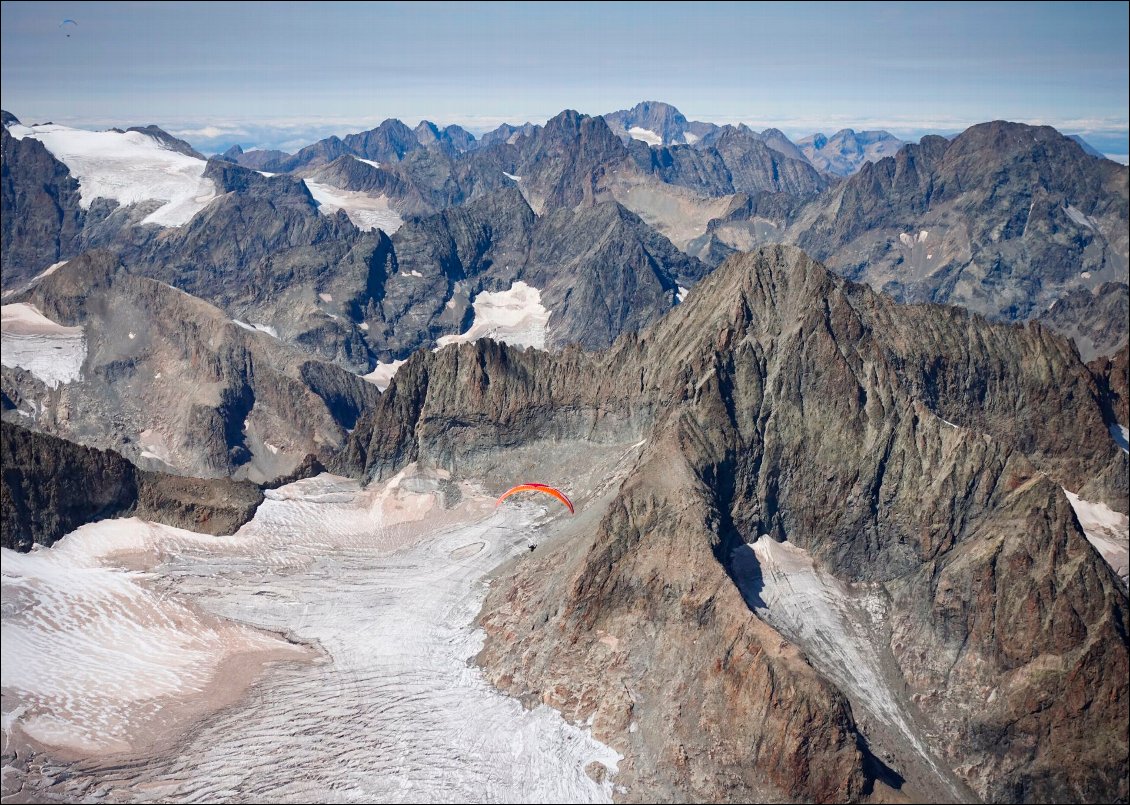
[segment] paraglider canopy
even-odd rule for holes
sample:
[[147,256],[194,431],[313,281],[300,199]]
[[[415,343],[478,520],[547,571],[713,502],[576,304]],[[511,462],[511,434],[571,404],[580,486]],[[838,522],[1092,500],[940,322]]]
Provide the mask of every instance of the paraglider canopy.
[[[73,26],[77,28],[78,23],[72,19],[65,19],[60,23],[59,27],[65,31],[69,31],[68,25]],[[69,32],[65,34],[68,38],[72,35]]]
[[558,489],[544,484],[536,483],[524,483],[513,487],[500,496],[496,502],[496,507],[500,504],[507,498],[519,492],[539,492],[555,498],[565,505],[569,510],[571,514],[574,513],[574,506],[568,497]]

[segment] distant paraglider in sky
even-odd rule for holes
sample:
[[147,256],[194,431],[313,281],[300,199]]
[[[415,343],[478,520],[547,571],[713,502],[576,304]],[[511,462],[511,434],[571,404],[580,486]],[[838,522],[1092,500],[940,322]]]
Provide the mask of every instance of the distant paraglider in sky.
[[[77,29],[78,23],[72,19],[64,19],[59,26],[66,34],[67,38],[71,37],[71,30]],[[74,26],[72,28],[67,26]]]
[[539,492],[555,498],[565,505],[569,510],[571,514],[574,513],[574,506],[568,497],[562,492],[556,488],[538,483],[525,483],[513,487],[500,496],[496,502],[496,507],[502,503],[505,499],[517,493],[526,491],[535,492]]

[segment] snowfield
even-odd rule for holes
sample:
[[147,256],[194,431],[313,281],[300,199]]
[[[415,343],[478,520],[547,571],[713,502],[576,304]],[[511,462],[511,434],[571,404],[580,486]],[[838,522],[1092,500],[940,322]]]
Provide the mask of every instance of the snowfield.
[[167,227],[182,226],[216,197],[216,187],[211,180],[204,178],[205,161],[167,148],[158,140],[140,132],[89,131],[51,124],[28,127],[21,125],[9,126],[10,133],[19,140],[26,137],[40,141],[54,156],[65,164],[79,184],[81,207],[89,208],[94,199],[101,197],[115,200],[123,206],[153,200],[167,202],[141,221]]
[[437,349],[452,344],[475,341],[487,337],[516,346],[544,349],[547,328],[550,312],[541,305],[539,290],[521,281],[515,281],[507,291],[479,293],[473,300],[474,318],[472,326],[463,334],[443,336],[437,340]]
[[403,223],[403,219],[391,205],[387,196],[373,196],[360,191],[343,190],[330,185],[314,182],[306,178],[305,183],[311,194],[318,203],[320,212],[331,215],[342,209],[359,229],[366,230],[380,229],[387,234],[393,234]]
[[363,379],[377,386],[378,390],[384,392],[390,384],[393,377],[406,360],[394,360],[388,363],[378,363],[377,367],[370,373],[362,376]]
[[628,133],[631,138],[643,141],[651,146],[659,146],[663,144],[662,137],[656,133],[637,126],[629,128]]
[[1125,584],[1130,584],[1130,518],[1109,508],[1106,504],[1089,502],[1065,489],[1065,493],[1088,540],[1115,571]]
[[492,495],[465,483],[458,487],[458,505],[445,510],[438,501],[455,487],[442,471],[418,474],[411,467],[383,485],[362,489],[354,482],[327,474],[270,491],[254,519],[232,537],[214,537],[130,519],[85,525],[52,548],[21,555],[3,550],[4,793],[41,801],[124,802],[138,801],[419,802],[499,801],[576,802],[611,801],[612,780],[596,783],[584,770],[595,762],[614,772],[620,756],[542,704],[531,711],[491,687],[470,660],[484,639],[473,623],[484,599],[487,574],[507,558],[524,555],[527,543],[553,513],[536,501],[494,509]]
[[26,369],[54,390],[61,383],[68,383],[81,379],[81,370],[86,354],[86,342],[83,328],[62,326],[46,317],[33,305],[21,303],[0,306],[0,365]]
[[628,136],[635,140],[643,140],[647,145],[654,146],[659,146],[663,145],[663,138],[650,129],[646,129],[633,125],[632,129],[628,129]]
[[755,543],[736,548],[731,559],[733,573],[748,604],[757,614],[803,651],[812,665],[834,682],[849,698],[857,718],[876,724],[891,734],[930,771],[942,787],[950,790],[959,802],[963,800],[948,771],[930,752],[911,714],[907,711],[894,687],[895,683],[876,647],[875,633],[885,619],[886,604],[882,592],[853,589],[816,567],[812,557],[803,549],[762,536]]

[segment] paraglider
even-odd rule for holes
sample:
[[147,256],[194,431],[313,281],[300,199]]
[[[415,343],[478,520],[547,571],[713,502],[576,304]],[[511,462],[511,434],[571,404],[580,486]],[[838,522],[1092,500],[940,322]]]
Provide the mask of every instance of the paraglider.
[[[78,27],[78,23],[72,19],[65,19],[61,22],[59,27],[65,31],[72,30],[66,27],[68,24],[76,28]],[[69,39],[71,35],[68,31],[66,35]]]
[[500,496],[496,502],[496,507],[502,503],[505,499],[517,493],[526,491],[543,493],[555,498],[565,505],[571,513],[574,513],[574,506],[568,497],[558,489],[544,484],[536,483],[525,483],[513,487]]

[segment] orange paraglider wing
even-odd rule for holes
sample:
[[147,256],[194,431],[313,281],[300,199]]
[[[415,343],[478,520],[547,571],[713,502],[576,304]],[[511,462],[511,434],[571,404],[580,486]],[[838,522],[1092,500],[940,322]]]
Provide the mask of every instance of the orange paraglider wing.
[[500,496],[496,502],[496,506],[502,503],[505,499],[514,494],[525,491],[540,492],[551,496],[555,498],[565,505],[569,510],[571,514],[574,513],[574,506],[568,497],[562,492],[556,488],[544,484],[536,483],[525,483],[513,487]]

